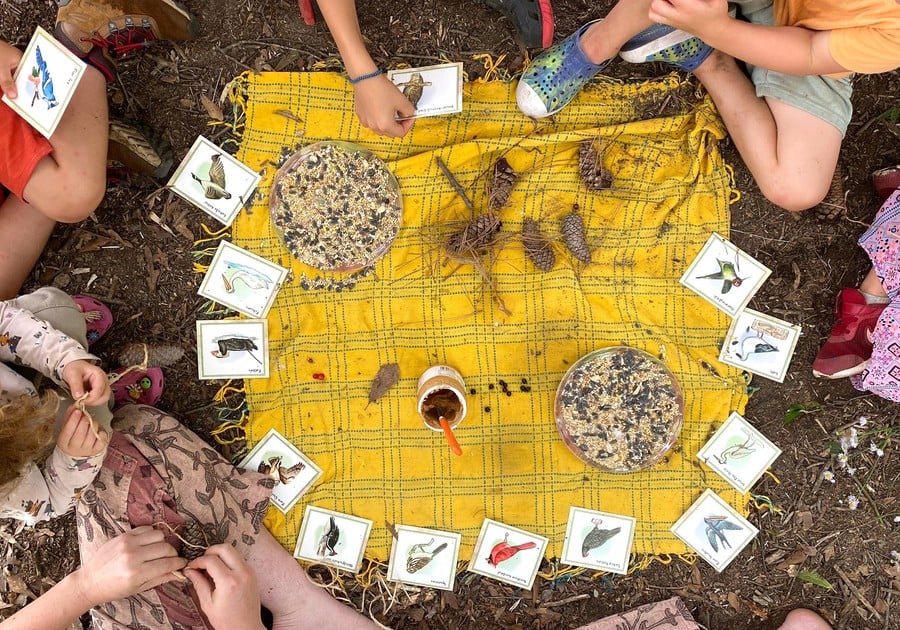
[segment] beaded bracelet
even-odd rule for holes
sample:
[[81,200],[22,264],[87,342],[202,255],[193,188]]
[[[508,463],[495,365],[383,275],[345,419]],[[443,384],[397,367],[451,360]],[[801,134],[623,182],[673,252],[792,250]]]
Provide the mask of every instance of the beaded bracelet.
[[359,76],[355,78],[348,77],[349,82],[352,84],[356,84],[362,81],[373,78],[377,77],[383,74],[383,70],[381,68],[377,68],[376,70],[370,73]]

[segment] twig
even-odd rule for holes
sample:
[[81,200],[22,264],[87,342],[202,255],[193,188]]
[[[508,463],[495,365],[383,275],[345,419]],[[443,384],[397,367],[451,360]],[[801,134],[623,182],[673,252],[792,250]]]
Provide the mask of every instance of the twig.
[[561,606],[577,601],[589,598],[591,596],[586,593],[581,593],[558,601],[550,602],[543,604],[543,608],[549,608]]
[[434,159],[436,159],[437,164],[449,181],[451,185],[462,199],[467,208],[474,211],[474,207],[472,201],[471,201],[463,188],[439,155]]
[[873,607],[859,590],[850,580],[846,574],[841,570],[839,566],[835,565],[833,567],[835,571],[844,583],[861,604],[875,616],[878,621],[883,621],[883,618],[879,612]]

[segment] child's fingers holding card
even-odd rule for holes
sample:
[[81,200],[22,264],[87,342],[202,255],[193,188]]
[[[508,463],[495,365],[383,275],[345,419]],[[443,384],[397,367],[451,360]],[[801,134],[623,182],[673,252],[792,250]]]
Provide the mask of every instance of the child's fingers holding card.
[[17,90],[13,79],[13,75],[20,62],[23,53],[9,43],[0,41],[0,90],[8,97],[12,99],[17,98]]

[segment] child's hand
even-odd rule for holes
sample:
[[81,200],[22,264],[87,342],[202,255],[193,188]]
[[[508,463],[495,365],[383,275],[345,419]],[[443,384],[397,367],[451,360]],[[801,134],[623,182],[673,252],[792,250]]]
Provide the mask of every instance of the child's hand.
[[253,570],[232,546],[225,544],[210,546],[203,555],[190,562],[183,572],[193,583],[201,609],[214,628],[263,628],[260,618],[260,603],[258,595],[257,581]]
[[14,72],[18,66],[22,56],[22,52],[13,46],[6,42],[0,40],[0,89],[4,94],[10,98],[17,98],[17,92],[15,84],[12,78]]
[[[415,114],[415,108],[392,82],[383,75],[354,84],[356,113],[362,125],[381,135],[393,137],[402,137],[408,132],[414,122],[410,117]],[[397,120],[397,118],[410,118],[407,120]]]
[[727,0],[652,0],[649,10],[649,17],[653,22],[662,23],[685,31],[702,39],[705,33],[720,31],[722,22],[729,19]]
[[74,458],[89,457],[99,454],[107,447],[108,437],[104,430],[99,429],[99,439],[94,433],[91,427],[91,420],[81,411],[73,405],[68,409],[59,435],[57,439],[57,446],[67,455]]
[[64,367],[62,374],[62,378],[68,386],[73,400],[80,400],[87,392],[87,396],[83,401],[85,405],[96,406],[107,402],[111,392],[109,381],[105,372],[99,367],[85,360],[75,360]]

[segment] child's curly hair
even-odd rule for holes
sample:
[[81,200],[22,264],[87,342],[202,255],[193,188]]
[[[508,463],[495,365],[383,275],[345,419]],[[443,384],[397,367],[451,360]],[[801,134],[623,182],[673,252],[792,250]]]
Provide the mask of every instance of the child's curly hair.
[[40,459],[46,455],[49,446],[53,444],[56,415],[60,402],[59,396],[50,389],[39,396],[23,395],[0,407],[0,496],[5,486],[19,477],[27,464]]

